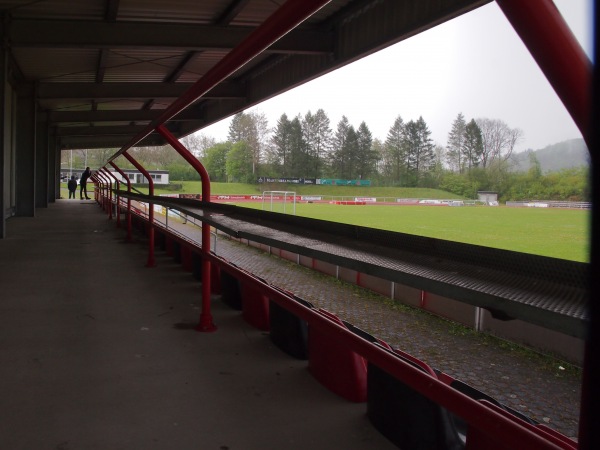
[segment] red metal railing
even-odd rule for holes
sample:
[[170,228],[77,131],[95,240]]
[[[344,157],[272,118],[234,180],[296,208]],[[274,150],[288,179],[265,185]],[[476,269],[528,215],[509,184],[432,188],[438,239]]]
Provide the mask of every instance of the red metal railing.
[[[129,197],[127,200],[127,234],[126,239],[129,243],[132,239],[132,234],[131,211],[131,200]],[[127,184],[128,192],[131,192],[131,182],[128,176],[112,161],[108,162],[125,180]],[[118,205],[119,210],[121,205]]]
[[[114,204],[116,205],[116,226],[120,228],[120,211],[119,204],[120,200],[119,198],[118,191],[120,187],[120,180],[106,167],[101,168],[115,182],[115,200]],[[111,209],[110,207],[111,212],[110,215],[112,216],[113,205],[112,198],[112,191],[111,194],[111,199],[110,203]]]
[[113,156],[108,160],[112,160],[119,155],[138,143],[153,132],[159,126],[164,124],[197,100],[218,84],[262,52],[329,2],[331,0],[288,0],[236,47],[230,52],[169,106],[165,110],[160,116],[153,121],[141,132],[133,138]]
[[[156,265],[154,250],[154,203],[149,204],[148,218],[149,222],[148,233],[149,247],[148,258],[146,266],[149,267],[155,267]],[[123,152],[123,156],[129,161],[145,176],[148,181],[149,187],[149,195],[154,196],[154,183],[152,177],[144,167],[134,158],[126,152]]]
[[107,186],[108,190],[107,202],[108,216],[109,220],[112,220],[113,216],[112,214],[113,206],[113,197],[112,199],[113,191],[112,187],[113,185],[113,177],[108,170],[104,167],[98,169],[103,175],[106,179],[108,184]]
[[95,172],[95,175],[99,181],[100,185],[101,193],[101,200],[100,205],[106,212],[106,206],[108,195],[108,181],[105,174],[104,174],[99,170]]
[[[155,130],[162,134],[172,145],[175,140],[164,126],[167,121],[197,100],[203,95],[256,56],[313,14],[331,0],[289,0],[256,29],[239,45],[235,48],[167,108],[161,115],[110,158],[109,162],[121,154],[126,155],[127,150],[137,144]],[[210,313],[209,293],[210,289],[210,266],[207,260],[207,269],[203,266],[203,276],[202,280],[203,290],[203,310],[198,330],[203,331],[211,331],[214,327]],[[182,155],[200,171],[203,182],[202,191],[203,199],[210,199],[210,184],[208,176],[204,168],[199,162],[195,163],[188,157],[189,153],[186,148]],[[151,223],[150,227],[153,253],[153,228]],[[209,249],[210,233],[208,229],[207,252]],[[177,146],[180,152],[184,147],[178,142]]]
[[[311,326],[329,329],[336,339],[340,339],[364,357],[440,405],[462,417],[472,426],[509,448],[546,449],[557,449],[561,448],[550,436],[535,432],[520,423],[510,420],[492,409],[459,393],[440,381],[393,357],[389,353],[323,316],[299,304],[279,290],[230,265],[227,269],[234,272],[238,278],[254,284],[256,288],[298,316],[310,322]],[[570,113],[585,138],[589,139],[589,81],[591,77],[591,65],[550,0],[496,0],[536,60]],[[150,195],[153,195],[152,178],[126,151],[137,144],[154,131],[158,132],[200,172],[203,182],[203,199],[210,199],[210,181],[203,167],[168,131],[164,124],[262,51],[319,9],[329,1],[322,0],[290,0],[285,4],[163,112],[160,116],[108,160],[110,161],[122,154],[136,166],[147,178],[150,184]],[[216,264],[225,264],[209,252],[210,245],[203,237],[203,258]],[[152,204],[149,213],[150,230],[152,234],[150,262],[154,265],[153,218]],[[203,286],[210,286],[210,277],[206,275],[203,265]],[[208,306],[209,294],[203,292],[203,315],[205,301]],[[204,318],[210,318],[210,308]]]
[[[497,448],[522,448],[537,450],[576,448],[575,442],[556,432],[541,426],[535,426],[501,410],[488,403],[475,400],[451,387],[442,377],[438,378],[410,364],[395,356],[383,346],[367,340],[331,319],[320,310],[305,306],[294,298],[293,294],[274,286],[216,255],[203,253],[203,258],[209,259],[211,263],[227,271],[244,285],[269,298],[299,318],[307,322],[310,327],[327,333],[331,338],[339,342],[437,404],[465,420],[468,424],[469,430],[467,436],[471,433],[478,438],[466,447],[472,450],[485,450],[485,442],[498,442]],[[171,233],[166,227],[162,232]],[[194,246],[193,242],[188,241],[187,245]]]

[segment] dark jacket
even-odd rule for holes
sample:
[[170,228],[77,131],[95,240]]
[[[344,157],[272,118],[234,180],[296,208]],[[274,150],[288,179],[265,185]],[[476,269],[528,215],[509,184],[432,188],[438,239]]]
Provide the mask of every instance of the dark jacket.
[[74,179],[70,179],[67,184],[68,188],[68,190],[73,192],[76,191],[77,187],[77,181]]
[[91,175],[91,171],[88,169],[87,169],[81,174],[80,184],[84,184],[88,181],[87,180]]

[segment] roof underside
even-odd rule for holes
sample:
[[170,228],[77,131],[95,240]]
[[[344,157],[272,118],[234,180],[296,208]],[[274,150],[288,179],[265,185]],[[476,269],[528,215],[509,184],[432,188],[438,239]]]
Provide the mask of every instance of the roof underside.
[[[4,39],[8,43],[9,61],[9,81],[21,96],[35,95],[39,121],[46,121],[60,148],[121,148],[221,60],[284,3],[269,0],[79,0],[0,0]],[[168,123],[167,127],[175,137],[182,137],[310,80],[489,2],[492,0],[333,0],[314,15],[258,56],[231,74]],[[164,145],[164,139],[153,132],[137,145]]]

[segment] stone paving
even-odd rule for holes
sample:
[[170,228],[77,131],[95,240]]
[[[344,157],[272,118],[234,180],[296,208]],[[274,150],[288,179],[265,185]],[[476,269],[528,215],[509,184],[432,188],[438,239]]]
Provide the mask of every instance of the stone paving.
[[229,239],[218,237],[217,254],[276,285],[284,288],[320,307],[333,312],[343,319],[361,328],[428,363],[432,366],[486,393],[499,401],[572,438],[577,438],[581,389],[581,370],[553,357],[539,354],[516,345],[479,333],[415,308],[394,304],[391,300],[367,290],[343,282]]
[[[373,292],[322,274],[230,239],[219,232],[216,253],[220,256],[280,287],[292,292],[319,307],[327,309],[345,320],[386,341],[391,345],[415,356],[432,366],[472,386],[534,419],[549,426],[571,438],[577,440],[581,391],[581,369],[549,355],[543,355],[515,344],[472,330],[419,309],[401,305]],[[199,228],[189,223],[185,225],[170,219],[169,226],[197,241],[201,241]],[[164,222],[164,215],[155,218]]]

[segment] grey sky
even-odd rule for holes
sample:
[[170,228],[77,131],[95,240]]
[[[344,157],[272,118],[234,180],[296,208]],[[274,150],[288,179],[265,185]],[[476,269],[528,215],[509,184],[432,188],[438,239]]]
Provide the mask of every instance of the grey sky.
[[[531,56],[497,6],[494,2],[434,28],[263,103],[251,109],[265,113],[271,127],[275,126],[279,117],[284,113],[291,117],[321,108],[328,114],[333,130],[344,114],[356,128],[364,120],[375,138],[383,140],[398,114],[406,122],[423,116],[436,143],[444,146],[453,121],[461,111],[467,120],[482,117],[504,120],[510,127],[523,129],[524,138],[515,150],[537,149],[568,139],[582,137],[577,128]],[[592,0],[554,0],[556,4],[587,53],[591,56]],[[226,119],[201,131],[219,140],[226,140],[230,119]]]

